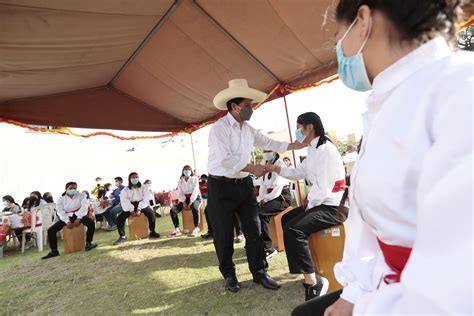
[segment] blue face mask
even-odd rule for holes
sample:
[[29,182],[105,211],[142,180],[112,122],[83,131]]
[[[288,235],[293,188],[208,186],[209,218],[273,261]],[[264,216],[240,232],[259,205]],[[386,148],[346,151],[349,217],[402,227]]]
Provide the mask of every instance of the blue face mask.
[[139,182],[139,178],[133,178],[130,180],[133,185],[137,185]]
[[184,174],[185,177],[190,177],[191,175],[191,170],[184,170],[183,174]]
[[76,189],[68,189],[67,192],[68,195],[71,196],[75,195],[77,191]]
[[364,62],[362,51],[368,39],[370,32],[371,24],[370,24],[368,33],[358,52],[352,56],[344,56],[342,45],[342,42],[355,24],[357,20],[357,17],[347,30],[343,36],[337,43],[336,50],[338,62],[338,71],[341,81],[349,88],[358,91],[366,91],[371,89],[372,87],[371,83],[368,77]]
[[296,140],[301,143],[305,140],[306,136],[302,134],[302,132],[301,128],[298,128],[295,133]]

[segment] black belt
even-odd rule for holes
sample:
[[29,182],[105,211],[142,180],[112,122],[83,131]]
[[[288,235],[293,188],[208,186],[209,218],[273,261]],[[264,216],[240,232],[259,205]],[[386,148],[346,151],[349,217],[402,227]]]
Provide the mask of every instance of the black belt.
[[209,175],[209,178],[214,179],[220,181],[231,183],[242,183],[249,177],[241,178],[228,178],[223,176],[219,176]]

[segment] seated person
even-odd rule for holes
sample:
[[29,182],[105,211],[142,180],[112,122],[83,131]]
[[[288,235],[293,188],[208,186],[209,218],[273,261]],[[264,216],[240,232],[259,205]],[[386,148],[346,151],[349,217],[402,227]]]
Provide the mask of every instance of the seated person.
[[298,207],[282,217],[285,247],[289,268],[291,274],[303,274],[306,300],[325,294],[330,284],[327,279],[315,274],[311,255],[308,245],[308,239],[310,234],[341,224],[346,218],[337,211],[345,189],[345,173],[341,156],[337,149],[325,135],[324,127],[319,116],[312,111],[298,116],[297,123],[296,139],[300,142],[308,145],[308,154],[305,160],[295,168],[283,168],[278,165],[267,165],[267,170],[275,172],[288,179],[293,180],[307,179],[313,184],[307,197],[308,201],[307,206]]
[[191,166],[187,165],[183,167],[181,176],[178,185],[178,204],[173,206],[170,210],[170,214],[175,228],[168,236],[173,237],[179,236],[182,234],[179,228],[179,218],[178,214],[186,207],[191,207],[195,227],[190,235],[197,236],[200,231],[199,227],[200,218],[199,209],[201,201],[199,187],[199,182],[198,177],[194,176]]
[[[288,181],[286,181],[275,172],[270,172],[259,179],[260,189],[257,197],[257,201],[259,204],[259,215],[261,222],[261,236],[264,246],[266,258],[268,259],[277,254],[277,250],[273,246],[269,231],[268,223],[272,217],[280,213],[291,205],[291,194],[289,188]],[[275,154],[270,151],[264,151],[264,159],[266,163],[269,163],[275,159]],[[280,160],[276,160],[275,165],[285,168],[286,164]]]
[[122,177],[115,177],[115,184],[116,188],[113,192],[113,200],[110,205],[103,214],[108,223],[109,227],[108,226],[107,231],[112,231],[117,229],[117,219],[118,215],[123,211],[121,206],[120,199],[120,195],[122,191],[125,187],[123,185],[123,181]]
[[57,213],[60,220],[51,226],[48,230],[48,239],[51,250],[46,256],[42,257],[42,259],[47,259],[58,256],[59,254],[57,247],[57,233],[66,226],[66,229],[71,229],[78,226],[82,223],[87,227],[86,240],[86,245],[85,250],[88,251],[98,246],[92,243],[95,229],[95,222],[88,217],[88,202],[85,195],[77,191],[77,184],[74,182],[69,182],[65,186],[66,190],[57,200]]
[[3,207],[3,212],[10,212],[16,214],[20,213],[21,212],[21,208],[20,207],[15,201],[13,197],[9,195],[7,195],[2,197],[2,201],[4,208]]
[[156,220],[155,213],[151,208],[149,204],[150,197],[149,194],[149,187],[141,183],[138,174],[135,172],[131,172],[128,178],[128,186],[122,189],[120,195],[120,203],[123,210],[119,215],[117,219],[117,226],[119,235],[119,239],[113,245],[117,245],[121,244],[127,241],[125,234],[125,222],[129,216],[139,216],[142,211],[148,219],[150,233],[148,238],[158,238],[161,236],[155,230],[155,222]]
[[45,192],[43,195],[43,200],[47,203],[54,203],[54,200],[52,194],[49,192]]

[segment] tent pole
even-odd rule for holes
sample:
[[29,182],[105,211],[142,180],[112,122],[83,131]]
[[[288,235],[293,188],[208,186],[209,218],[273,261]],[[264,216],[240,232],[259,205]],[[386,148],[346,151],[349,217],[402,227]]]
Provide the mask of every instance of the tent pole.
[[194,170],[198,169],[196,167],[195,151],[194,148],[194,144],[193,140],[192,133],[188,134],[190,135],[191,146],[192,150],[193,160]]
[[[291,144],[293,141],[290,123],[288,110],[286,98],[286,92],[283,96],[284,103],[287,121],[288,129],[290,140]],[[296,181],[296,188],[298,193],[298,197],[300,202],[300,205],[303,205],[302,197],[300,188],[299,181]],[[296,159],[295,152],[296,151],[292,150],[293,161],[294,161],[296,168]]]

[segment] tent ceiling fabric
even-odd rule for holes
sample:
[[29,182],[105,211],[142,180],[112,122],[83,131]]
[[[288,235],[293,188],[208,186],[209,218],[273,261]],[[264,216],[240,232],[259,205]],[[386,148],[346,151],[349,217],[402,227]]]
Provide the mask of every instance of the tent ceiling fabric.
[[295,0],[248,0],[236,1],[206,0],[159,0],[0,0],[0,117],[35,124],[76,127],[104,128],[149,131],[178,131],[191,124],[203,121],[219,113],[212,103],[213,96],[227,85],[228,81],[237,77],[246,78],[253,87],[267,91],[278,82],[313,82],[334,73],[335,67],[325,67],[335,62],[334,43],[330,38],[334,32],[334,25],[331,21],[332,1]]

